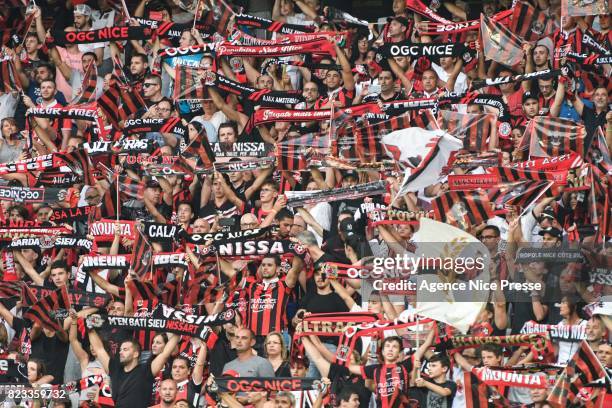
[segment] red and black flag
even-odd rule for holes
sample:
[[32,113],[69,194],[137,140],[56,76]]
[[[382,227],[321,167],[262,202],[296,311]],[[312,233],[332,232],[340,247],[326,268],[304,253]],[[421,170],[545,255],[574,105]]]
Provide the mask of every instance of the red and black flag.
[[527,181],[555,181],[556,179],[554,173],[541,170],[530,171],[525,169],[505,167],[496,167],[490,169],[490,172],[497,175],[501,182],[507,183]]
[[489,199],[487,195],[484,191],[449,191],[434,199],[431,203],[435,218],[440,221],[452,224],[477,225],[495,216]]
[[39,300],[28,309],[23,315],[23,317],[37,323],[41,326],[50,330],[57,331],[62,329],[62,325],[59,323],[58,318],[66,318],[71,307],[68,291],[66,286],[62,286],[45,297]]
[[495,206],[496,210],[503,210],[506,205],[514,206],[518,206],[522,208],[526,208],[546,193],[555,193],[557,189],[553,190],[551,182],[543,181],[524,181],[522,182],[510,183],[502,184],[488,190],[489,199]]
[[4,299],[21,296],[22,292],[23,282],[19,281],[0,281],[0,299]]
[[545,116],[536,116],[530,122],[525,134],[530,135],[530,143],[529,152],[530,156],[543,157],[549,157],[558,156],[575,152],[584,158],[585,153],[585,146],[586,130],[584,126],[568,119],[557,118]]
[[205,89],[200,75],[203,70],[196,68],[183,65],[177,65],[175,69],[174,94],[173,98],[176,100],[181,99],[205,99]]
[[496,387],[490,386],[485,384],[478,379],[477,375],[471,372],[464,372],[464,384],[466,407],[469,408],[507,408],[512,406],[508,400],[500,393]]
[[293,137],[289,137],[285,140],[277,144],[276,149],[277,164],[278,170],[286,170],[291,171],[304,170],[308,168],[309,157],[320,155],[324,156],[329,154],[331,142],[328,134],[314,133],[311,133]]
[[582,340],[579,348],[575,353],[560,376],[559,376],[555,385],[548,396],[547,401],[564,406],[570,406],[579,401],[586,396],[589,400],[589,404],[584,406],[594,406],[591,397],[595,397],[595,390],[599,389],[598,394],[605,393],[606,388],[589,388],[588,384],[595,383],[602,379],[607,379],[607,375],[602,365],[586,341]]
[[98,77],[97,72],[97,65],[93,62],[89,64],[89,65],[85,73],[84,72],[83,80],[79,94],[71,101],[71,105],[86,103],[95,100],[95,97]]
[[610,157],[609,150],[604,133],[601,127],[598,127],[596,131],[587,156],[587,160],[592,164],[604,175],[608,175],[612,174],[612,160]]
[[[201,166],[205,170],[209,170],[213,168],[216,158],[216,157],[207,139],[206,135],[200,135],[201,140],[195,140],[191,142],[183,152],[187,157],[195,157],[198,161],[195,167]],[[186,163],[181,163],[177,166],[183,167],[188,166],[188,168],[191,168],[190,164],[185,162]],[[190,172],[194,172],[192,168]]]
[[204,19],[204,24],[210,27],[223,36],[227,35],[227,30],[231,17],[235,14],[231,7],[223,0],[202,0],[202,2],[205,6],[207,13]]
[[522,44],[524,42],[505,26],[500,23],[493,20],[481,13],[481,23],[480,27],[482,42],[484,53],[487,59],[491,59],[508,66],[513,66],[519,64],[523,58]]
[[104,91],[97,101],[98,105],[112,126],[117,129],[120,129],[119,122],[120,90],[116,80],[114,77],[110,79],[108,90]]
[[84,149],[78,149],[80,150],[75,150],[69,153],[56,153],[74,173],[80,177],[82,177],[86,185],[94,186],[96,182],[93,173],[91,170],[91,165],[89,157],[87,153]]
[[446,110],[440,110],[438,117],[438,122],[441,129],[445,130],[452,136],[463,141],[463,149],[472,152],[481,152],[489,150],[488,145],[489,139],[495,129],[497,118],[494,114],[476,114],[462,113]]
[[526,41],[531,42],[536,41],[553,33],[557,27],[554,17],[534,8],[530,4],[522,2],[517,2],[513,8],[514,10],[509,28],[514,33]]
[[128,118],[132,115],[141,110],[147,107],[147,106],[142,96],[131,87],[126,85],[120,85],[120,94],[122,102],[121,110],[119,111],[121,119],[124,120]]
[[137,229],[136,239],[133,244],[132,257],[130,268],[137,276],[142,277],[149,271],[152,260],[152,254],[153,256],[152,248],[150,244],[140,230],[141,229]]
[[127,286],[133,296],[134,300],[142,300],[154,304],[158,302],[160,293],[153,283],[149,281],[142,281],[137,279],[133,279],[127,282]]
[[21,82],[19,77],[15,69],[14,64],[12,60],[5,60],[0,62],[0,93],[8,93],[17,91],[18,92],[22,90]]

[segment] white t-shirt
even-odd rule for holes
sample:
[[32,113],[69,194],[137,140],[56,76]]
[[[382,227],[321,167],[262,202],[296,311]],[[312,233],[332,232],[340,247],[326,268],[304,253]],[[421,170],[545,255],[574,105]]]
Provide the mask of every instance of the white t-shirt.
[[[467,75],[462,72],[460,72],[456,80],[454,88],[454,92],[463,93],[467,91],[468,87],[467,81],[468,81]],[[441,81],[447,82],[449,78],[449,74],[440,66],[432,62],[432,67],[436,72]]]
[[[566,365],[568,361],[572,358],[574,354],[580,348],[580,343],[578,342],[559,341],[558,346],[559,349],[558,352],[557,364],[562,365]],[[582,326],[582,329],[585,330],[587,322],[586,320],[581,320],[578,324],[578,326]],[[565,326],[568,324],[562,321],[557,324],[560,326]]]
[[[83,84],[84,77],[84,73],[76,69],[72,69],[70,85],[72,89],[72,99],[74,99],[78,94]],[[98,75],[97,80],[95,95],[95,99],[99,99],[104,91],[103,86],[104,88],[104,81],[102,77]]]

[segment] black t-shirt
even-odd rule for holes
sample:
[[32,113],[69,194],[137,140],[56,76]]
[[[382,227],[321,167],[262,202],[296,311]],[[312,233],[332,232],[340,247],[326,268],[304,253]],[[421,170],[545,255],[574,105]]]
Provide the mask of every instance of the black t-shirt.
[[53,384],[64,384],[64,371],[69,348],[69,343],[61,341],[56,335],[48,338],[43,331],[37,339],[32,340],[32,351],[31,358],[43,360],[47,368],[47,373],[54,376]]
[[232,349],[230,344],[226,337],[226,335],[223,331],[219,336],[219,338],[212,349],[209,354],[209,365],[210,373],[216,376],[221,376],[224,365],[229,361],[231,361],[237,357],[235,349]]
[[337,400],[337,396],[344,388],[351,388],[359,395],[360,408],[368,408],[369,406],[372,394],[370,390],[365,385],[364,379],[356,375],[350,373],[347,367],[335,363],[331,363],[328,375],[327,376],[331,382],[331,390],[332,396],[336,401],[335,405],[339,405],[339,401]]
[[[322,250],[326,252],[328,259],[322,262],[335,262],[347,264],[351,263],[349,259],[346,256],[345,248],[345,244],[339,236],[340,235],[332,235],[325,229],[323,237],[324,241],[321,247]],[[315,267],[317,266],[315,262]]]
[[412,389],[411,395],[414,395],[419,401],[420,406],[423,407],[450,408],[452,407],[454,397],[456,393],[456,383],[452,381],[445,381],[442,383],[438,383],[430,379],[425,379],[426,381],[451,390],[451,394],[446,397],[436,393],[425,387]]
[[118,356],[120,345],[126,340],[133,338],[133,331],[119,328],[109,328],[107,329],[101,329],[99,332],[100,337],[109,344],[109,353],[111,357]]
[[596,130],[600,125],[603,130],[606,123],[606,116],[607,112],[602,112],[597,114],[594,108],[591,108],[585,105],[583,109],[582,118],[584,122],[585,127],[587,134],[587,139],[585,142],[585,149],[589,147],[594,136]]
[[116,408],[147,408],[149,405],[149,399],[154,379],[151,369],[151,364],[152,360],[149,360],[145,363],[140,364],[130,371],[126,373],[120,362],[118,357],[110,359],[109,368],[112,386],[112,395]]
[[275,371],[275,376],[278,377],[291,377],[290,366],[288,362],[284,361]]

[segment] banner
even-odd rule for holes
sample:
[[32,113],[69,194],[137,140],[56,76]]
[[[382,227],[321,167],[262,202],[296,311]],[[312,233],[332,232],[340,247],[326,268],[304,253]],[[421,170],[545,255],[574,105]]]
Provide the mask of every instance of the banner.
[[198,245],[206,244],[208,241],[212,241],[212,245],[220,245],[231,242],[248,240],[257,238],[265,235],[270,232],[270,228],[265,228],[249,229],[236,231],[208,233],[199,233],[189,234],[184,231],[181,231],[180,237],[187,242]]
[[472,174],[456,175],[452,174],[448,176],[448,185],[450,190],[474,190],[480,188],[487,189],[499,184],[499,178],[493,174]]
[[512,76],[505,76],[494,78],[489,78],[482,80],[476,80],[472,82],[471,90],[475,90],[488,86],[498,86],[503,84],[512,83],[542,78],[544,79],[561,76],[564,70],[558,70],[546,69],[541,71],[536,71],[531,73],[511,75]]
[[335,48],[327,39],[317,39],[316,40],[298,43],[277,45],[275,46],[251,46],[233,45],[229,43],[223,43],[217,46],[217,56],[261,57],[265,58],[270,57],[274,57],[309,54],[326,54],[335,57]]
[[580,249],[558,248],[533,248],[523,247],[518,250],[515,261],[519,263],[542,262],[564,263],[573,262],[580,262],[584,259]]
[[164,119],[151,118],[143,119],[130,119],[125,121],[124,126],[124,131],[129,135],[133,134],[150,132],[171,133],[185,137],[188,135],[186,126],[181,122],[181,118],[175,117],[176,118]]
[[520,373],[515,371],[499,370],[493,370],[487,367],[476,367],[471,370],[477,376],[479,380],[488,385],[517,387],[526,388],[539,388],[544,389],[548,387],[548,376],[544,374],[532,374]]
[[322,384],[320,380],[307,378],[284,377],[237,377],[216,377],[213,382],[218,386],[220,392],[273,392],[286,391],[284,392],[311,390],[316,389]]
[[71,222],[75,220],[81,220],[87,218],[92,215],[95,214],[98,207],[96,206],[82,206],[84,207],[65,208],[55,209],[50,217],[50,221],[54,222],[59,223]]
[[262,142],[248,142],[226,143],[220,143],[211,143],[211,147],[215,157],[220,158],[247,157],[265,157],[272,151],[273,145]]
[[304,33],[310,33],[315,31],[315,27],[298,24],[292,24],[266,19],[261,17],[244,14],[236,14],[234,22],[237,26],[244,26],[259,29],[263,29],[272,32],[276,32],[285,34]]
[[410,41],[405,41],[399,43],[387,44],[382,47],[380,52],[388,57],[405,57],[414,58],[425,57],[432,58],[451,57],[462,56],[467,50],[464,44],[460,43],[414,43]]
[[320,110],[301,110],[279,109],[274,109],[262,108],[255,111],[253,116],[254,120],[254,125],[257,126],[263,124],[275,122],[298,122],[321,121],[326,121],[331,119],[332,112],[328,109]]
[[555,31],[558,25],[556,22],[555,17],[533,7],[529,4],[519,0],[514,6],[509,29],[518,36],[528,42],[534,42],[550,35]]
[[480,26],[483,50],[487,59],[491,59],[508,66],[513,66],[518,64],[522,61],[523,57],[522,45],[523,41],[519,38],[506,27],[481,13],[481,22]]
[[80,266],[83,271],[90,271],[98,269],[115,269],[126,270],[130,268],[130,263],[131,255],[88,255],[83,257]]
[[[115,230],[115,225],[117,221],[113,220],[102,219],[89,225],[89,234],[93,236],[96,241],[110,241],[114,240]],[[127,221],[119,220],[120,236],[134,240],[136,235],[135,226],[135,221]]]
[[287,207],[290,208],[302,207],[308,204],[312,204],[320,202],[329,202],[341,200],[375,196],[383,194],[387,191],[386,183],[383,181],[377,181],[353,186],[314,192],[307,196],[295,198],[288,197],[287,202]]
[[103,42],[113,42],[129,40],[143,40],[151,38],[153,32],[149,27],[131,26],[112,26],[96,30],[67,32],[63,31],[56,31],[46,39],[47,44],[53,44],[65,47],[66,45],[98,43]]
[[19,203],[25,203],[29,204],[38,203],[52,203],[62,201],[66,198],[67,189],[55,188],[38,188],[30,187],[8,186],[0,186],[0,200],[5,201],[9,201]]
[[151,242],[166,242],[174,239],[180,230],[180,226],[173,224],[156,223],[150,222],[145,222],[144,224],[143,233],[148,237]]
[[[104,307],[111,298],[110,294],[102,293],[98,293],[68,289],[68,297],[72,305],[76,305],[86,307],[95,307],[99,308]],[[26,306],[31,306],[39,299],[48,296],[57,289],[32,285],[28,285],[27,290],[31,293],[27,296],[22,296],[22,303]]]
[[265,89],[257,89],[231,80],[223,76],[210,73],[206,78],[206,85],[213,85],[222,90],[241,97],[252,102],[257,105],[270,106],[278,106],[283,107],[286,105],[295,105],[305,100],[299,91],[276,91]]
[[523,326],[521,330],[521,334],[528,333],[526,334],[537,333],[548,333],[551,340],[556,341],[576,342],[580,342],[583,340],[587,340],[587,325],[541,324],[534,321],[527,321]]

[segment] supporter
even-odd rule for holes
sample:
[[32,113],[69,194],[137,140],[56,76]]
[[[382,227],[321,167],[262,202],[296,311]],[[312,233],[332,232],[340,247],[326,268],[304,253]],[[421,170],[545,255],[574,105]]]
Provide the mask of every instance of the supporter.
[[242,328],[235,331],[235,339],[237,358],[226,363],[222,370],[224,373],[231,369],[242,377],[274,377],[274,370],[269,361],[261,357],[254,355],[253,350],[256,341],[254,333],[250,329]]
[[273,365],[276,377],[290,377],[291,375],[289,368],[288,355],[288,350],[280,333],[276,332],[271,332],[266,337],[264,344],[265,354],[268,360]]

